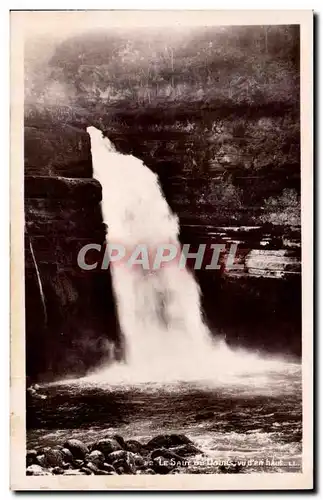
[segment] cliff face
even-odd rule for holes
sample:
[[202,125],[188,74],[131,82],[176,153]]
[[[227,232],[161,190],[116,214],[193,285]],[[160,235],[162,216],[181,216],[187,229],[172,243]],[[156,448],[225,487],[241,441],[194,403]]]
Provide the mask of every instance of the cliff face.
[[[275,110],[263,107],[249,111],[236,110],[194,109],[143,110],[135,112],[122,109],[111,118],[101,119],[101,126],[120,151],[141,158],[147,166],[157,173],[169,205],[178,214],[181,225],[181,243],[191,244],[191,250],[197,250],[200,243],[225,245],[220,269],[195,271],[202,293],[202,301],[206,319],[214,335],[222,335],[231,344],[296,355],[301,355],[301,260],[300,201],[299,129],[295,111],[283,107]],[[237,261],[244,266],[242,271],[228,271],[224,266],[231,243],[237,244]]]
[[196,273],[202,290],[205,313],[214,334],[224,334],[229,342],[301,354],[300,141],[300,107],[299,26],[245,26],[157,31],[149,29],[81,33],[58,43],[44,40],[27,43],[25,49],[25,107],[26,225],[40,271],[48,312],[48,323],[44,323],[36,271],[30,251],[30,240],[26,235],[27,357],[29,373],[50,372],[50,376],[73,370],[80,372],[106,354],[101,344],[118,336],[109,273],[80,272],[75,263],[80,242],[103,242],[104,236],[99,206],[100,188],[90,180],[92,173],[89,139],[84,128],[90,124],[105,131],[120,152],[136,156],[158,175],[168,203],[178,215],[181,223],[181,242],[193,245],[238,242],[240,260],[245,264],[242,273],[228,273],[224,266],[219,270]]
[[234,223],[248,225],[261,224],[274,221],[288,225],[300,225],[300,182],[299,127],[297,109],[289,106],[270,109],[265,106],[249,108],[238,106],[234,109],[192,105],[187,107],[169,107],[168,111],[157,108],[137,110],[112,109],[103,114],[99,124],[122,152],[141,158],[145,164],[158,173],[166,196],[173,210],[179,213],[184,223],[229,225]]
[[88,271],[80,269],[77,263],[78,250],[88,243],[104,243],[105,229],[102,223],[100,205],[102,187],[91,178],[92,170],[89,137],[82,129],[67,126],[53,129],[25,127],[25,254],[26,292],[26,349],[27,375],[34,379],[49,379],[85,374],[87,370],[108,359],[111,345],[115,342],[120,344],[109,271]]
[[[87,243],[103,244],[105,235],[100,208],[101,186],[91,178],[92,172],[89,137],[80,127],[62,127],[53,129],[26,127],[25,213],[26,219],[26,299],[27,371],[32,378],[50,379],[67,375],[80,375],[110,356],[109,348],[115,341],[118,355],[122,357],[122,341],[117,323],[109,271],[82,271],[77,264],[77,255],[80,248]],[[158,174],[168,201],[181,220],[181,241],[192,245],[193,250],[199,243],[222,243],[228,251],[231,242],[239,241],[238,259],[246,265],[241,272],[227,272],[223,263],[218,271],[195,271],[202,291],[202,302],[206,319],[214,335],[223,335],[229,343],[300,355],[301,349],[301,304],[300,235],[299,228],[262,222],[261,206],[241,202],[241,197],[234,205],[227,196],[217,208],[209,201],[202,204],[198,201],[206,193],[210,183],[209,171],[205,177],[200,161],[204,150],[195,132],[183,131],[152,131],[153,126],[145,127],[133,123],[108,133],[120,151],[136,155]],[[242,227],[237,231],[238,224],[252,225],[256,222],[261,225],[252,229]],[[40,278],[44,299],[43,304],[39,284]],[[226,191],[219,179],[219,191]],[[184,159],[189,152],[191,156],[190,163]],[[233,190],[230,195],[233,202],[236,198]],[[75,153],[69,152],[69,148],[75,148]]]

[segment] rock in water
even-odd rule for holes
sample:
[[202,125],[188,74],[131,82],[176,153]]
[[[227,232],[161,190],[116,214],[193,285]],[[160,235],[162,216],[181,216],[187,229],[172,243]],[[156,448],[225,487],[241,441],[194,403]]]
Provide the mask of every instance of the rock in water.
[[116,473],[115,472],[115,468],[111,465],[112,464],[104,463],[101,468],[105,471],[108,472]]
[[172,450],[175,453],[183,457],[201,454],[203,452],[195,446],[191,444],[184,444],[186,445],[175,446],[177,447],[172,447],[171,451]]
[[142,453],[144,449],[144,447],[139,441],[133,440],[129,440],[125,442],[125,449],[134,453]]
[[36,463],[37,453],[37,451],[35,450],[28,450],[26,454],[26,462],[27,466],[31,465],[35,463]]
[[168,449],[162,448],[155,450],[151,453],[151,459],[154,459],[158,457],[162,457],[167,460],[181,461],[182,459],[182,457],[172,451]]
[[108,463],[112,463],[117,460],[123,459],[127,460],[129,452],[128,452],[124,450],[118,450],[110,453],[109,454],[106,458]]
[[52,473],[55,475],[59,475],[64,474],[64,469],[60,467],[55,467],[52,469]]
[[49,472],[44,470],[42,466],[35,464],[31,464],[33,465],[28,466],[26,470],[26,475],[40,476],[47,475],[51,475]]
[[85,455],[90,452],[89,451],[88,447],[81,441],[77,439],[70,439],[65,442],[64,447],[65,448],[69,449],[75,458],[80,459],[84,459]]
[[64,461],[70,463],[74,461],[74,458],[70,450],[66,448],[64,448],[61,450],[63,457]]
[[188,437],[183,434],[165,434],[163,435],[159,435],[151,439],[146,445],[146,449],[152,450],[158,448],[169,448],[181,445],[188,444],[194,444]]
[[44,451],[45,462],[47,467],[61,467],[63,464],[64,460],[64,456],[60,449],[45,448]]
[[[188,437],[183,434],[163,434],[154,437],[145,446],[135,440],[124,441],[120,436],[102,439],[89,446],[77,439],[70,439],[65,442],[64,446],[44,447],[37,450],[28,450],[26,455],[27,467],[26,471],[27,475],[79,475],[152,474],[187,473],[190,463],[186,457],[204,453],[196,447]],[[229,467],[219,467],[217,473],[235,473],[240,472],[240,468],[236,464]],[[129,448],[142,451],[136,453],[132,452]]]
[[135,460],[135,456],[133,453],[122,450],[113,452],[107,456],[107,462],[111,463],[117,472],[122,469],[126,474],[134,474],[136,471]]
[[75,470],[65,470],[63,475],[69,476],[80,475],[84,475],[86,474],[81,471]]
[[138,467],[144,467],[145,463],[145,462],[142,456],[138,453],[139,454],[135,454],[134,457],[135,466]]
[[104,438],[106,439],[102,439],[96,443],[95,448],[97,450],[101,451],[105,456],[106,457],[111,453],[115,451],[122,450],[122,448],[120,444],[114,439],[110,438]]
[[241,465],[236,463],[232,463],[232,464],[227,466],[223,465],[219,466],[219,472],[222,473],[229,474],[240,473],[242,466]]
[[42,467],[46,467],[47,465],[46,458],[45,460],[45,455],[43,454],[39,455],[38,455],[36,459],[36,464]]
[[105,460],[105,456],[104,455],[101,451],[97,450],[94,450],[86,457],[88,461],[93,463],[98,467],[103,464]]
[[117,434],[115,434],[114,436],[113,434],[113,439],[118,442],[122,449],[126,449],[126,445],[125,441],[123,437]]
[[153,459],[153,470],[158,474],[168,474],[171,470],[175,468],[175,466],[171,461],[160,456]]

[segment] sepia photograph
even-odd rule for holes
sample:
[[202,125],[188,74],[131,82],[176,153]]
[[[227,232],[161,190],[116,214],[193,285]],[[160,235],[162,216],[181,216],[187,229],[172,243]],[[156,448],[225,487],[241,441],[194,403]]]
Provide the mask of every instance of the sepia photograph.
[[194,490],[309,489],[313,488],[312,439],[312,318],[313,314],[312,227],[312,11],[11,11],[11,386],[12,402],[11,437],[11,488],[15,490],[42,489],[145,489]]

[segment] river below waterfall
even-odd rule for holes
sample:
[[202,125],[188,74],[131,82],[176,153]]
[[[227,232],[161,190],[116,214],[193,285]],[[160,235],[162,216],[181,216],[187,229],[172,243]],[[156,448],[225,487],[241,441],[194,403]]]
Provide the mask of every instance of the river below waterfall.
[[37,398],[33,398],[28,410],[30,423],[27,438],[28,449],[63,444],[67,438],[77,438],[88,444],[116,433],[127,439],[136,439],[144,443],[156,435],[166,433],[179,433],[187,435],[203,453],[195,466],[190,467],[190,472],[206,473],[214,471],[214,463],[224,461],[240,462],[242,466],[241,472],[301,472],[302,435],[301,382],[301,366],[291,363],[285,363],[275,370],[250,375],[246,373],[235,382],[215,384],[199,381],[195,382],[128,384],[111,385],[107,382],[88,379],[69,381],[41,387]]

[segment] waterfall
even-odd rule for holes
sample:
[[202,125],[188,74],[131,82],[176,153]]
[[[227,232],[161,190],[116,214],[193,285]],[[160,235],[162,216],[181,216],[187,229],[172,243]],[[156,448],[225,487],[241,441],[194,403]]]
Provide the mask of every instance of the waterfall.
[[[155,270],[147,270],[139,266],[128,267],[122,261],[110,266],[119,319],[126,346],[126,361],[124,365],[116,364],[112,367],[102,368],[92,376],[110,380],[147,381],[186,380],[200,378],[213,378],[215,373],[228,375],[238,369],[253,370],[263,366],[263,361],[255,354],[242,355],[229,349],[222,341],[215,343],[203,321],[200,302],[200,289],[191,272],[185,268],[181,269],[175,262]],[[87,131],[90,136],[94,178],[98,180],[102,187],[102,213],[104,222],[108,225],[107,243],[122,245],[130,252],[138,245],[144,245],[152,252],[160,245],[171,243],[180,247],[178,217],[173,214],[164,197],[156,175],[145,166],[141,160],[130,155],[124,155],[117,152],[109,139],[104,137],[102,132],[93,127],[88,127]]]

